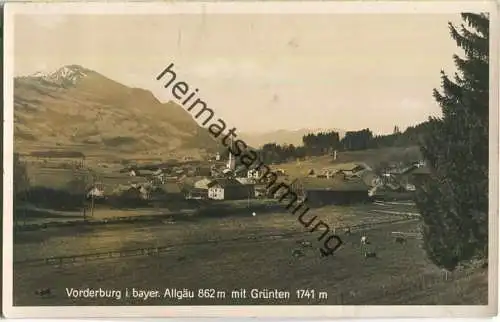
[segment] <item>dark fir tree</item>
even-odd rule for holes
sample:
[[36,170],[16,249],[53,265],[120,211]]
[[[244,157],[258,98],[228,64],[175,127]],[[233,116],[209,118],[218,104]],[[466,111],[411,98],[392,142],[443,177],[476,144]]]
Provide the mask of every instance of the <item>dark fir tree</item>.
[[487,14],[462,13],[464,23],[459,28],[449,23],[451,36],[463,51],[462,57],[453,54],[453,59],[459,72],[451,78],[441,70],[442,87],[441,92],[435,89],[433,94],[442,109],[442,117],[430,119],[428,133],[422,141],[421,149],[430,171],[428,178],[417,185],[416,201],[423,218],[424,247],[430,259],[440,267],[453,271],[459,263],[475,258],[487,258],[488,234],[488,131],[489,69],[489,18]]

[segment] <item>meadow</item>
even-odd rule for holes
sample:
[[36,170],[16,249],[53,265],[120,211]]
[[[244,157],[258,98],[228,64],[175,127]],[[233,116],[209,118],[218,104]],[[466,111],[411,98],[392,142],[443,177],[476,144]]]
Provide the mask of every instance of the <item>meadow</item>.
[[[419,239],[408,239],[406,244],[396,244],[391,233],[395,231],[409,232],[418,230],[418,222],[409,220],[405,222],[374,225],[394,219],[396,215],[373,210],[393,210],[392,212],[415,212],[411,205],[385,204],[347,207],[327,207],[314,210],[314,214],[332,226],[338,226],[373,223],[364,229],[371,242],[368,247],[377,253],[377,258],[364,258],[360,241],[361,231],[353,231],[352,236],[343,236],[345,244],[331,257],[321,257],[315,243],[317,235],[304,230],[295,217],[285,212],[231,217],[202,219],[189,222],[168,222],[152,225],[118,225],[69,229],[51,228],[41,231],[21,233],[14,246],[15,261],[31,258],[71,255],[110,250],[171,245],[171,250],[160,255],[107,259],[93,262],[30,267],[14,264],[14,305],[117,305],[286,304],[419,304],[430,301],[434,304],[471,304],[472,299],[485,301],[484,272],[473,275],[480,296],[468,297],[457,290],[457,283],[464,283],[462,274],[447,282],[441,282],[442,272],[427,260]],[[65,293],[67,287],[78,288],[89,287],[115,289],[136,288],[162,291],[166,288],[189,289],[212,288],[226,291],[226,299],[152,299],[147,301],[129,298],[115,299],[70,299]],[[305,288],[328,293],[328,298],[276,300],[234,299],[230,296],[232,289],[287,289],[294,295],[296,289]],[[35,295],[35,289],[51,287],[53,295],[45,298]],[[311,242],[312,247],[303,247],[299,243],[305,240]],[[293,256],[296,249],[301,249],[301,256]],[[421,294],[434,294],[430,298]]]

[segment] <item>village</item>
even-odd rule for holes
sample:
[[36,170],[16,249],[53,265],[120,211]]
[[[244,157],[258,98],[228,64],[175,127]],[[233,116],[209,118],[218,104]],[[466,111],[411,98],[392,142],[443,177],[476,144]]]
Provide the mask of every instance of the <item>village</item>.
[[[86,189],[86,197],[96,202],[104,202],[109,196],[118,194],[130,200],[154,201],[209,200],[223,201],[261,199],[279,199],[283,191],[275,191],[274,196],[266,188],[266,181],[261,178],[264,174],[262,169],[256,167],[248,168],[244,165],[237,165],[235,158],[231,153],[226,161],[218,154],[206,162],[188,161],[172,166],[128,166],[119,171],[121,176],[127,176],[127,184],[121,183],[115,185],[97,180]],[[425,163],[419,160],[405,164],[398,162],[389,163],[383,168],[373,168],[364,162],[336,163],[336,152],[331,158],[331,166],[319,169],[306,169],[300,172],[300,160],[283,165],[277,164],[271,165],[273,171],[279,176],[278,181],[288,185],[298,196],[308,199],[313,206],[318,206],[369,202],[373,197],[390,193],[403,196],[408,200],[408,195],[415,191],[415,180],[428,173]]]

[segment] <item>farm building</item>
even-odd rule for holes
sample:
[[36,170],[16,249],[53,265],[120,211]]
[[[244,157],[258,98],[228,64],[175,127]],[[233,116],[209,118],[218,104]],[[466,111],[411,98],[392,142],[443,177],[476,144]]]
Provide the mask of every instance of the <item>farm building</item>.
[[195,168],[195,172],[194,175],[197,176],[209,176],[211,175],[211,171],[210,167],[206,167],[200,166]]
[[97,183],[95,184],[87,190],[87,192],[86,197],[89,198],[100,199],[104,199],[105,197],[105,192],[104,185],[101,183]]
[[235,178],[237,181],[244,185],[255,184],[256,180],[252,178],[240,177],[242,178]]
[[346,175],[347,176],[352,176],[368,168],[365,165],[357,163],[342,163],[344,164],[340,164],[334,165],[332,170],[335,172],[340,172]]
[[429,176],[430,176],[431,172],[430,168],[426,166],[420,166],[422,167],[418,167],[410,172],[408,173],[412,176],[411,177],[413,183],[417,183],[422,180],[423,180]]
[[134,200],[143,199],[140,191],[139,186],[134,185],[130,186],[120,185],[114,190],[113,194],[120,197],[124,199]]
[[405,169],[398,175],[394,175],[395,180],[399,183],[399,185],[407,190],[411,191],[415,191],[415,184],[420,180],[424,178],[430,174],[430,169],[426,166],[413,165]]
[[216,179],[209,184],[208,195],[209,199],[222,200],[237,200],[251,198],[255,197],[255,190],[254,185],[243,185],[238,181],[234,179]]
[[143,169],[140,170],[140,174],[135,174],[138,176],[148,177],[155,176],[157,174],[157,170]]
[[327,180],[307,177],[293,181],[290,189],[297,194],[300,198],[307,198],[307,205],[318,206],[332,204],[344,204],[369,202],[370,198],[368,194],[369,187],[361,180],[351,181],[337,180]]
[[194,199],[201,200],[208,199],[208,190],[206,189],[193,188],[187,193],[186,198],[187,199]]
[[255,184],[254,188],[255,192],[255,197],[258,198],[274,198],[273,192],[269,190],[267,185],[266,184],[258,183],[259,184]]
[[234,171],[234,175],[237,177],[247,177],[247,173],[248,171],[246,166],[242,165],[239,166],[238,165]]

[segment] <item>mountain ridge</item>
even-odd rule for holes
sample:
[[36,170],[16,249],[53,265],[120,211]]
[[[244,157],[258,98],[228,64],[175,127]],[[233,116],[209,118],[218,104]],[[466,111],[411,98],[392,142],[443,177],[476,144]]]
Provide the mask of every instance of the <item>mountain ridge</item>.
[[38,73],[14,78],[14,131],[15,149],[21,151],[38,146],[39,149],[48,149],[56,146],[101,149],[111,153],[154,155],[181,155],[198,157],[218,149],[219,145],[206,129],[201,128],[189,113],[173,102],[162,103],[148,90],[128,87],[97,72],[78,65],[66,65],[50,73]]

